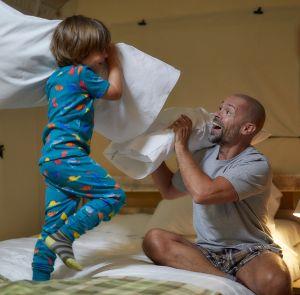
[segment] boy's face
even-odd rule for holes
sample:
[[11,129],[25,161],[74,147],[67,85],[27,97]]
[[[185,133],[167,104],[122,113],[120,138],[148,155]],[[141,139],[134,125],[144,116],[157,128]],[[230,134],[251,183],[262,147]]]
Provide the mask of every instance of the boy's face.
[[87,57],[83,59],[82,63],[85,65],[86,65],[93,69],[98,69],[101,64],[103,64],[105,60],[108,56],[107,51],[105,50],[101,52],[99,51],[94,51],[90,53]]

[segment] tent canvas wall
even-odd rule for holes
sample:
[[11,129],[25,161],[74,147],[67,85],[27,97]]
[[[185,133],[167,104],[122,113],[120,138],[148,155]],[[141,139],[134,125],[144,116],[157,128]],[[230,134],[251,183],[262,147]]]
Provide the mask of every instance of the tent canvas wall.
[[[266,108],[268,117],[265,128],[274,135],[257,147],[269,157],[275,173],[300,174],[300,159],[298,155],[300,141],[299,53],[299,28],[300,2],[295,0],[281,1],[209,1],[146,1],[129,0],[123,1],[69,0],[61,11],[61,15],[82,14],[100,19],[107,23],[116,42],[126,42],[180,69],[182,73],[180,80],[168,100],[166,106],[202,106],[213,112],[224,97],[233,93],[246,93],[260,99]],[[38,232],[43,219],[43,182],[39,174],[37,162],[41,145],[41,133],[46,121],[45,107],[26,110],[0,110],[0,143],[5,145],[4,159],[0,159],[0,220],[1,226],[0,239],[21,236]],[[112,175],[120,175],[119,171],[106,161],[102,154],[109,141],[96,134],[92,143],[92,156],[106,167]],[[264,14],[253,14],[258,4],[263,6]],[[146,27],[137,24],[143,17],[146,21]],[[175,168],[175,161],[170,163]]]

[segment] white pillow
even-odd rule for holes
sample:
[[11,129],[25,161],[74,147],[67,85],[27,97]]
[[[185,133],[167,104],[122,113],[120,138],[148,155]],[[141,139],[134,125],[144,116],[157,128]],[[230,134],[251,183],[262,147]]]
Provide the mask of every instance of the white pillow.
[[[45,105],[47,102],[45,94],[45,84],[47,79],[51,74],[55,66],[55,61],[49,49],[51,34],[60,21],[56,20],[48,20],[36,17],[25,15],[8,6],[2,1],[0,1],[0,48],[1,52],[0,65],[1,70],[0,83],[0,108],[14,108],[31,107]],[[13,58],[9,57],[13,54]]]
[[283,238],[290,246],[294,247],[298,245],[300,245],[300,223],[299,223],[295,221],[284,219],[275,219],[275,223],[276,231],[280,232],[280,233]]
[[296,280],[300,278],[300,224],[294,221],[281,219],[275,219],[275,227],[271,225],[270,228],[275,242],[282,248],[283,254],[283,258],[291,274],[292,280]]
[[272,183],[271,186],[270,195],[267,206],[269,222],[274,222],[274,219],[276,214],[278,210],[280,205],[281,199],[283,195],[279,189]]
[[135,179],[141,179],[147,176],[159,167],[159,165],[169,157],[174,152],[174,143],[175,135],[173,131],[166,128],[183,114],[185,114],[190,117],[193,123],[193,130],[189,140],[189,150],[194,151],[201,148],[212,146],[212,143],[208,141],[209,123],[212,118],[212,115],[202,108],[195,108],[173,107],[172,108],[168,108],[161,112],[158,117],[147,131],[143,134],[138,136],[130,141],[122,143],[111,143],[104,152],[104,154],[108,160],[120,170],[127,175]]
[[300,278],[300,245],[297,247],[291,247],[286,244],[283,242],[278,242],[277,240],[277,242],[282,249],[283,259],[287,266],[291,275],[292,281],[294,281]]
[[185,196],[172,200],[162,200],[158,205],[154,213],[151,218],[146,227],[146,231],[154,228],[158,228],[173,232],[180,235],[189,236],[196,236],[193,225],[193,219],[192,200],[190,196]]
[[122,65],[124,81],[122,98],[117,101],[97,100],[95,110],[95,129],[107,138],[114,142],[121,143],[132,139],[146,131],[157,117],[172,90],[180,76],[180,71],[168,64],[139,50],[132,46],[122,43],[118,43],[117,47],[121,65]]

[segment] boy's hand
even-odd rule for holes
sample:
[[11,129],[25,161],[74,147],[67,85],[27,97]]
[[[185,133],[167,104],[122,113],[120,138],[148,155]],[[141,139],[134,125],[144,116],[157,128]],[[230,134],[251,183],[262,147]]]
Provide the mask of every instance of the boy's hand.
[[110,43],[107,49],[107,52],[108,56],[113,55],[115,52],[116,54],[116,45],[114,43]]
[[117,100],[121,98],[123,89],[122,80],[122,71],[119,60],[117,50],[115,45],[111,43],[107,51],[108,57],[107,56],[108,72],[108,80],[110,84],[110,86],[107,91],[103,98],[105,99],[112,100]]
[[108,48],[107,50],[108,58],[107,56],[107,61],[109,66],[118,66],[118,68],[120,64],[119,61],[117,50],[115,44],[111,43]]

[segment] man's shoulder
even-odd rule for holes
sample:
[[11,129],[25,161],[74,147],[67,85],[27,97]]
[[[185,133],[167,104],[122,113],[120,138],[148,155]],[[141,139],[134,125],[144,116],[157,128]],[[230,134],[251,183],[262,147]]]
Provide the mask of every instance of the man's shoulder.
[[244,173],[242,174],[250,174],[259,175],[257,174],[266,175],[271,175],[271,166],[267,157],[255,148],[252,146],[250,146],[246,149],[235,158],[232,160],[229,166],[232,168],[238,168],[239,170],[243,169]]
[[241,153],[241,158],[247,160],[247,161],[260,162],[265,165],[270,166],[269,160],[268,159],[264,154],[259,151],[254,147],[252,146],[250,146],[244,150],[245,151]]

